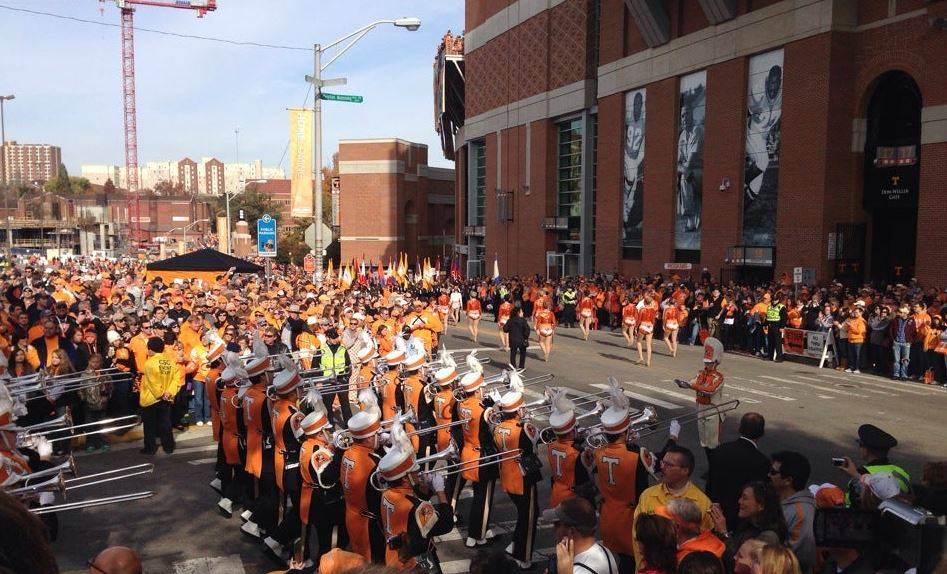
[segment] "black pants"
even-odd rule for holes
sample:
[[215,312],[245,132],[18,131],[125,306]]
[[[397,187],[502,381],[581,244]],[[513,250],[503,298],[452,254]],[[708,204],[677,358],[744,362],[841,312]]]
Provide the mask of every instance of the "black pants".
[[141,414],[144,436],[144,449],[153,452],[157,450],[156,437],[160,439],[162,447],[165,452],[173,452],[175,445],[171,429],[171,421],[170,416],[172,403],[165,401],[159,401],[142,409]]
[[[284,469],[282,478],[283,488],[283,507],[282,518],[271,535],[281,545],[286,546],[293,542],[300,534],[302,530],[302,523],[299,515],[300,501],[301,478],[298,466],[290,469]],[[286,503],[287,497],[291,504]]]
[[178,426],[184,423],[184,420],[188,413],[191,390],[189,390],[189,385],[184,384],[175,396],[172,408],[171,409],[171,422],[172,426]]
[[264,471],[255,483],[256,498],[250,507],[252,514],[252,520],[263,530],[268,533],[275,532],[279,515],[279,492],[273,474]]
[[[489,525],[493,502],[493,498],[496,479],[490,478],[479,481],[472,481],[473,494],[467,520],[468,536],[477,540],[485,538]],[[459,496],[464,487],[466,480],[458,475],[451,475],[450,479],[456,477],[453,483],[453,487],[448,489],[451,493],[451,503],[456,513]]]
[[[525,368],[525,363],[527,347],[525,344],[517,347],[510,346],[510,365],[516,368],[521,369]],[[517,364],[517,354],[519,355],[519,360]]]
[[775,360],[779,361],[783,360],[782,335],[778,323],[768,323],[768,349],[769,353],[766,358],[772,357],[775,351]]
[[517,514],[517,520],[513,535],[513,557],[518,560],[531,563],[535,539],[538,514],[537,488],[535,483],[531,484],[526,483],[524,487],[524,495],[509,495],[516,508]]
[[[317,567],[323,554],[337,547],[345,549],[348,545],[348,537],[345,525],[345,506],[341,499],[331,503],[319,501],[314,493],[309,512],[308,522],[303,529],[303,558],[311,558]],[[317,548],[313,548],[310,540],[312,528],[316,531]]]
[[[349,396],[348,389],[331,392],[325,392],[322,394],[324,403],[330,420],[332,420],[335,428],[347,428],[347,423],[352,415],[351,406],[349,402]],[[333,420],[337,418],[333,406],[335,396],[338,396],[341,409],[344,421]],[[337,385],[344,381],[337,381],[331,385]]]

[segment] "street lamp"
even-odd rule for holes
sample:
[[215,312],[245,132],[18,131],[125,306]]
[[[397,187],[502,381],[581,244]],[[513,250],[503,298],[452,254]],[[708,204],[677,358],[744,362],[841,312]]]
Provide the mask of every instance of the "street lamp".
[[[232,255],[233,251],[231,241],[231,229],[232,227],[231,222],[230,199],[238,193],[237,191],[231,193],[226,191],[226,189],[224,190],[227,225],[226,233],[227,241],[227,254]],[[253,183],[266,183],[268,179],[255,179],[251,180],[240,180],[240,192],[245,192],[247,185]]]
[[[375,21],[327,45],[314,44],[313,76],[306,76],[306,81],[313,84],[315,91],[313,107],[314,116],[313,137],[313,172],[314,182],[317,187],[314,194],[314,247],[316,262],[315,276],[317,282],[321,281],[323,269],[322,216],[322,188],[321,184],[322,156],[322,119],[321,90],[324,85],[345,84],[344,79],[322,81],[322,72],[340,57],[369,32],[379,25],[389,24],[411,31],[417,31],[421,24],[420,17],[403,17],[397,19]],[[324,52],[351,39],[351,41],[343,47],[326,63],[322,65],[322,56]]]
[[[7,184],[5,160],[5,131],[4,108],[4,102],[15,99],[15,95],[11,94],[4,96],[0,96],[0,184]],[[12,257],[12,225],[9,210],[9,189],[5,189],[5,212],[7,220],[6,224],[8,257]]]
[[183,236],[184,248],[185,254],[188,250],[187,239],[187,230],[201,223],[209,222],[209,219],[201,219],[183,227]]

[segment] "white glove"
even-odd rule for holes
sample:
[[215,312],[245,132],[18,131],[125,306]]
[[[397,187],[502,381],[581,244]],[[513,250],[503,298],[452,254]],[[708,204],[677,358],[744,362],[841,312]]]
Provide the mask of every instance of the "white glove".
[[52,505],[55,501],[55,497],[54,493],[50,492],[42,492],[39,496],[38,503],[39,501],[40,506],[45,506]]
[[34,446],[41,460],[48,461],[51,456],[53,451],[52,444],[46,439],[42,437],[37,437],[35,441]]
[[501,395],[499,391],[500,390],[494,389],[488,395],[493,401],[495,405],[499,406],[501,399]]
[[389,432],[383,432],[379,433],[380,442],[386,444],[390,442],[390,440],[391,436]]
[[669,432],[671,437],[676,440],[679,436],[681,429],[681,425],[677,419],[672,419],[670,423]]
[[439,473],[432,473],[430,481],[431,486],[433,490],[437,493],[445,492],[445,478],[443,474]]

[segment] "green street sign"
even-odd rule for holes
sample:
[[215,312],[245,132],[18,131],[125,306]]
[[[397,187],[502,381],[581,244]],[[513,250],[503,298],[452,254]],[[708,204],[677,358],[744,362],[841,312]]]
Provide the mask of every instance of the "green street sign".
[[345,102],[354,103],[363,103],[363,97],[355,95],[335,94],[323,92],[320,92],[320,99],[324,100]]

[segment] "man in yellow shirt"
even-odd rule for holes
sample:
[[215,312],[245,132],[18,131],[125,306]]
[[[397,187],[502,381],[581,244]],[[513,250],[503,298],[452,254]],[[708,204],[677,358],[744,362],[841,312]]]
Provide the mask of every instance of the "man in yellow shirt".
[[141,417],[144,431],[144,448],[140,450],[141,454],[152,455],[156,453],[156,434],[166,455],[174,452],[174,440],[171,429],[171,408],[175,397],[183,380],[179,365],[164,354],[165,346],[162,338],[152,337],[147,340],[147,359],[143,368],[140,390]]
[[[666,506],[671,500],[683,498],[689,499],[696,503],[702,515],[701,524],[702,530],[711,530],[712,522],[709,512],[711,507],[711,501],[699,488],[690,481],[695,465],[695,459],[693,453],[688,449],[675,444],[667,447],[660,463],[663,477],[662,482],[644,490],[639,498],[634,517],[634,523],[637,523],[638,516],[644,513],[656,513],[658,508]],[[640,564],[641,557],[636,544],[635,549],[635,560]]]

